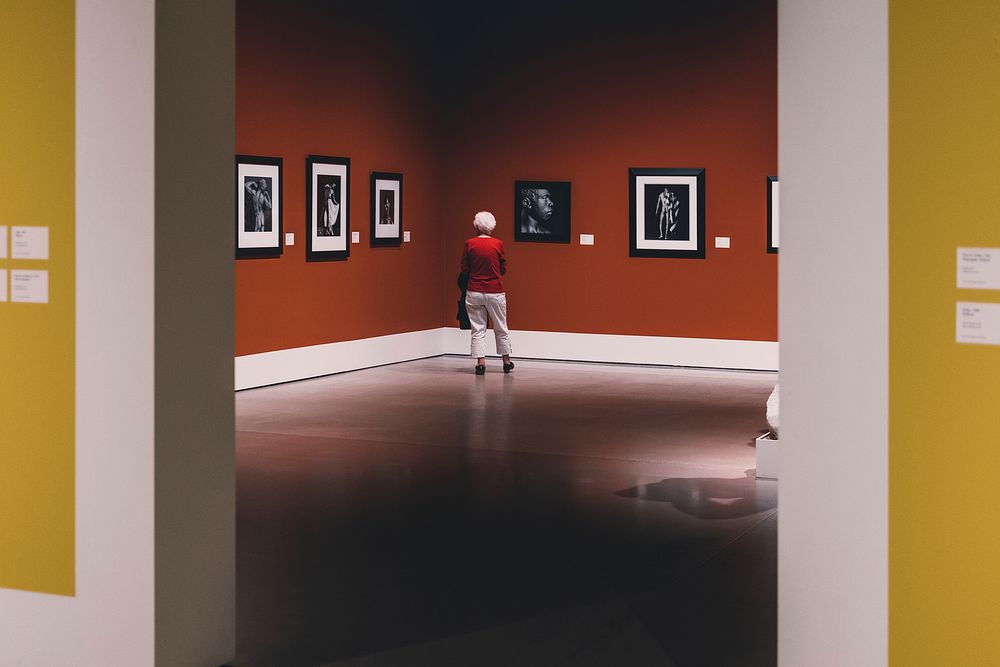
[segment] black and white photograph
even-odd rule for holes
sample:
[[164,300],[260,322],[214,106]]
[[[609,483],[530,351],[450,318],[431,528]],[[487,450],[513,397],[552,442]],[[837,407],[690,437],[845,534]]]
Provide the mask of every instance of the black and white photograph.
[[350,158],[311,155],[306,159],[307,221],[307,240],[306,253],[307,261],[322,261],[348,259],[350,246],[349,203],[349,178]]
[[705,255],[704,191],[705,169],[649,168],[630,168],[629,173],[630,223],[630,257],[667,257],[703,259]]
[[272,177],[244,176],[244,183],[245,206],[244,225],[244,232],[272,232],[272,210],[273,206],[271,195],[274,189]]
[[570,243],[571,197],[571,183],[562,181],[525,181],[517,180],[514,185],[514,241],[562,243]]
[[371,175],[371,209],[370,242],[371,247],[398,246],[402,243],[402,173],[374,172]]
[[767,176],[767,253],[776,254],[779,252],[779,215],[780,211],[779,202],[779,182],[777,176]]
[[236,258],[248,258],[277,257],[282,254],[281,186],[282,164],[281,158],[241,155],[235,156],[236,176],[235,192],[236,200]]
[[324,237],[340,236],[341,221],[340,210],[340,194],[343,190],[343,183],[340,175],[319,175],[317,179],[317,185],[315,193],[316,199],[315,204],[319,213],[317,224],[317,236]]

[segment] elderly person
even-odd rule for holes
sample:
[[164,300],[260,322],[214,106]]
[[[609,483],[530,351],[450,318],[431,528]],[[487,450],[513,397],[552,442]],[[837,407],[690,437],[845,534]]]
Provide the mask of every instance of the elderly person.
[[492,213],[484,211],[476,213],[473,224],[479,235],[466,241],[461,260],[461,277],[468,276],[466,304],[471,325],[471,355],[477,359],[475,370],[476,375],[485,375],[485,344],[488,314],[493,323],[497,350],[503,357],[503,373],[508,373],[515,367],[510,358],[511,348],[507,320],[506,300],[501,277],[506,271],[506,261],[503,243],[492,236],[496,226],[496,220]]

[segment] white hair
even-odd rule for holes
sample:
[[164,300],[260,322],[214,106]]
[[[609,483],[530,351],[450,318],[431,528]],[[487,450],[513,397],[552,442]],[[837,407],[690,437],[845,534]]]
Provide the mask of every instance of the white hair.
[[493,214],[486,211],[481,211],[476,214],[474,218],[473,224],[476,230],[485,235],[491,235],[495,228],[497,223]]

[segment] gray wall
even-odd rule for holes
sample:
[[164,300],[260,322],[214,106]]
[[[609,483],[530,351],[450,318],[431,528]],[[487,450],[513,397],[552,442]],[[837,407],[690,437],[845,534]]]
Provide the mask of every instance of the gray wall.
[[839,667],[850,665],[877,667],[887,663],[888,339],[888,8],[885,0],[779,0],[779,176],[781,180],[781,241],[779,279],[779,318],[781,385],[781,449],[779,495],[779,666]]
[[155,517],[155,567],[156,665],[218,666],[235,656],[235,489],[233,364],[234,348],[233,207],[235,9],[233,0],[190,1],[156,0],[155,259]]

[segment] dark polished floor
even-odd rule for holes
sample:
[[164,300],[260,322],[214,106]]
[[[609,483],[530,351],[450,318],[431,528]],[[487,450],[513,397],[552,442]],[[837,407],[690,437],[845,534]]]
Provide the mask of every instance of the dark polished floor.
[[238,393],[237,398],[238,530],[237,666],[348,665],[352,667],[399,666],[767,666],[776,665],[776,484],[753,479],[753,439],[766,428],[763,406],[777,377],[771,374],[519,361],[513,374],[504,376],[495,362],[484,377],[475,377],[466,358],[442,357]]

